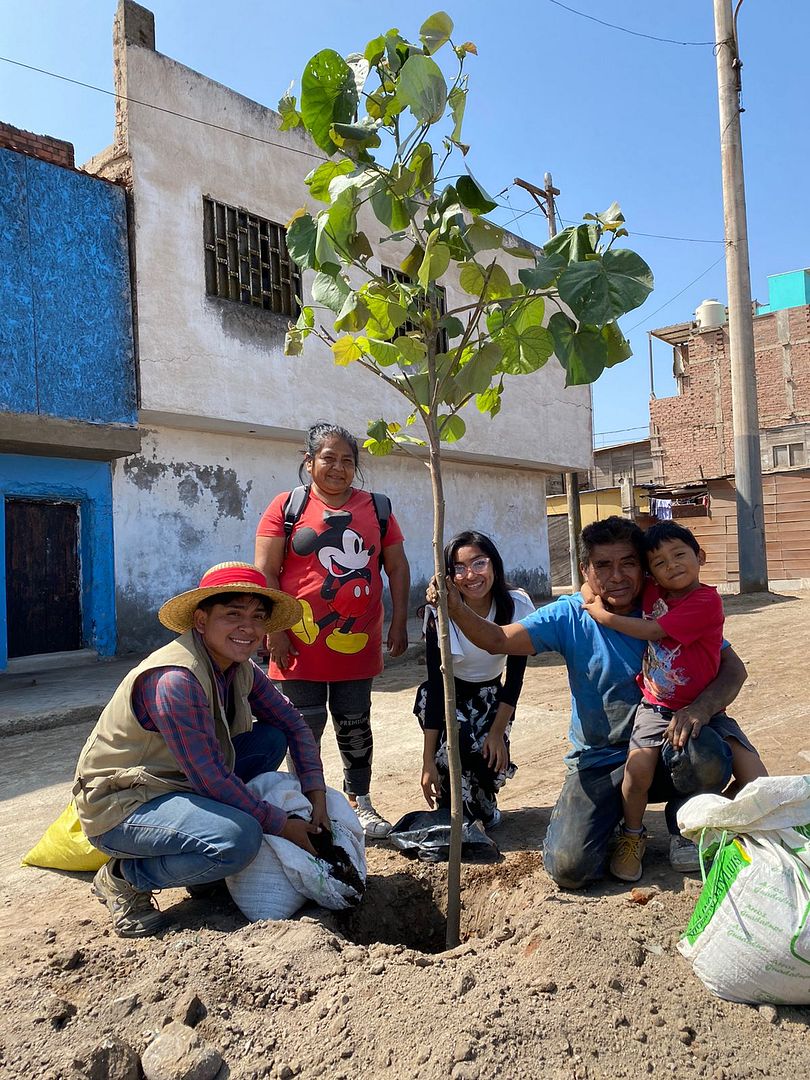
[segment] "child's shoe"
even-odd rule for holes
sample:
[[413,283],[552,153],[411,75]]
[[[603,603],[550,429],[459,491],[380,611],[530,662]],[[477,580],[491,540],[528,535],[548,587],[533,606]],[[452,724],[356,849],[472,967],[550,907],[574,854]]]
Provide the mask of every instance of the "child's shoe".
[[619,837],[610,864],[610,873],[621,881],[634,882],[639,880],[642,874],[642,860],[646,849],[647,837],[646,830],[643,829],[639,834],[623,831]]

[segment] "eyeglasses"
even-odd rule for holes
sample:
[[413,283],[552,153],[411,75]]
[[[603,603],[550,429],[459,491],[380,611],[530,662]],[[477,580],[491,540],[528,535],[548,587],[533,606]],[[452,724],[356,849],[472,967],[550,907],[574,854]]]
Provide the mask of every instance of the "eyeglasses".
[[482,556],[475,559],[470,564],[466,564],[457,563],[453,564],[453,576],[458,579],[463,578],[470,572],[474,574],[481,575],[485,573],[490,565],[491,561],[488,556]]

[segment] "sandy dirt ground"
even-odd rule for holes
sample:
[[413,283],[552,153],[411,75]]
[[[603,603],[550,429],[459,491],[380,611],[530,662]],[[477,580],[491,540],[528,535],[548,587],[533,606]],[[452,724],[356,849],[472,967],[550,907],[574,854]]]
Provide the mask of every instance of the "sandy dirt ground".
[[[65,805],[75,759],[88,729],[80,726],[1,739],[3,812],[0,824],[0,1073],[8,1077],[137,1079],[139,1057],[172,1017],[190,1022],[204,1042],[222,1054],[221,1078],[368,1077],[481,1080],[491,1077],[599,1080],[617,1077],[785,1078],[810,1074],[810,1009],[786,1006],[757,1008],[713,999],[675,948],[700,892],[700,875],[676,875],[668,868],[666,832],[660,808],[648,815],[652,838],[642,883],[646,903],[633,902],[629,888],[611,880],[577,894],[558,890],[543,870],[539,848],[562,777],[568,715],[566,671],[557,657],[531,659],[513,735],[513,755],[520,769],[500,797],[505,821],[496,834],[501,861],[464,866],[463,945],[441,953],[444,867],[414,862],[381,843],[369,848],[369,886],[363,906],[349,918],[306,909],[294,922],[247,924],[226,894],[205,901],[167,890],[159,901],[174,917],[174,927],[158,938],[130,942],[114,937],[106,910],[88,895],[91,876],[21,868],[18,860]],[[749,679],[733,711],[775,774],[810,773],[810,749],[805,686],[810,594],[727,598],[727,635],[749,667]],[[416,662],[393,668],[380,679],[375,694],[375,803],[392,819],[423,804],[418,784],[421,736],[411,711],[414,691],[425,670]],[[328,783],[341,784],[334,739],[326,736],[324,750]]]

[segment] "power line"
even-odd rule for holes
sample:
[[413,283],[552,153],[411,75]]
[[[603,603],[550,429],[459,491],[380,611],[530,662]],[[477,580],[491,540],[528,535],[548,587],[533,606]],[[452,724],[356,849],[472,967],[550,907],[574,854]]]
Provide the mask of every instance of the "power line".
[[548,0],[548,2],[571,13],[599,24],[603,26],[645,39],[682,46],[693,46],[702,47],[715,45],[715,41],[687,41],[665,38],[641,32],[602,20],[596,17],[573,8],[556,0]]
[[0,55],[0,61],[65,82],[103,94],[128,103],[138,105],[193,122],[202,126],[239,136],[258,143],[279,148],[317,160],[324,160],[322,155],[286,144],[263,138],[221,125],[216,124],[151,103],[132,98],[109,90],[12,59]]
[[642,320],[631,327],[624,333],[629,334],[662,310],[679,297],[688,289],[712,270],[716,266],[725,259],[725,253],[712,264],[659,307],[646,315]]
[[644,430],[649,428],[649,422],[648,424],[638,425],[621,429],[615,429],[607,431],[597,432],[593,432],[593,436],[596,437],[613,434],[619,434],[631,431]]

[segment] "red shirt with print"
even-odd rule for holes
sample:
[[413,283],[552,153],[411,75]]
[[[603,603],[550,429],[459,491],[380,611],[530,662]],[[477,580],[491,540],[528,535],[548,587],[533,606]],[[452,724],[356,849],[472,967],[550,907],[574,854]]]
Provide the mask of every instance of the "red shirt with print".
[[646,701],[675,711],[691,703],[715,678],[719,670],[724,618],[722,600],[714,587],[702,585],[681,598],[665,598],[659,585],[652,579],[647,579],[642,600],[643,618],[657,620],[668,636],[656,641],[649,641],[638,682]]
[[[354,489],[348,501],[340,508],[328,507],[311,488],[307,503],[293,530],[279,578],[280,588],[302,601],[304,618],[289,633],[298,654],[283,672],[271,661],[268,674],[272,680],[296,679],[327,682],[372,678],[382,671],[383,586],[380,568],[381,548],[403,543],[403,535],[393,513],[389,518],[386,535],[381,543],[379,522],[370,493]],[[284,507],[290,493],[284,491],[272,500],[260,521],[256,535],[284,538]]]

